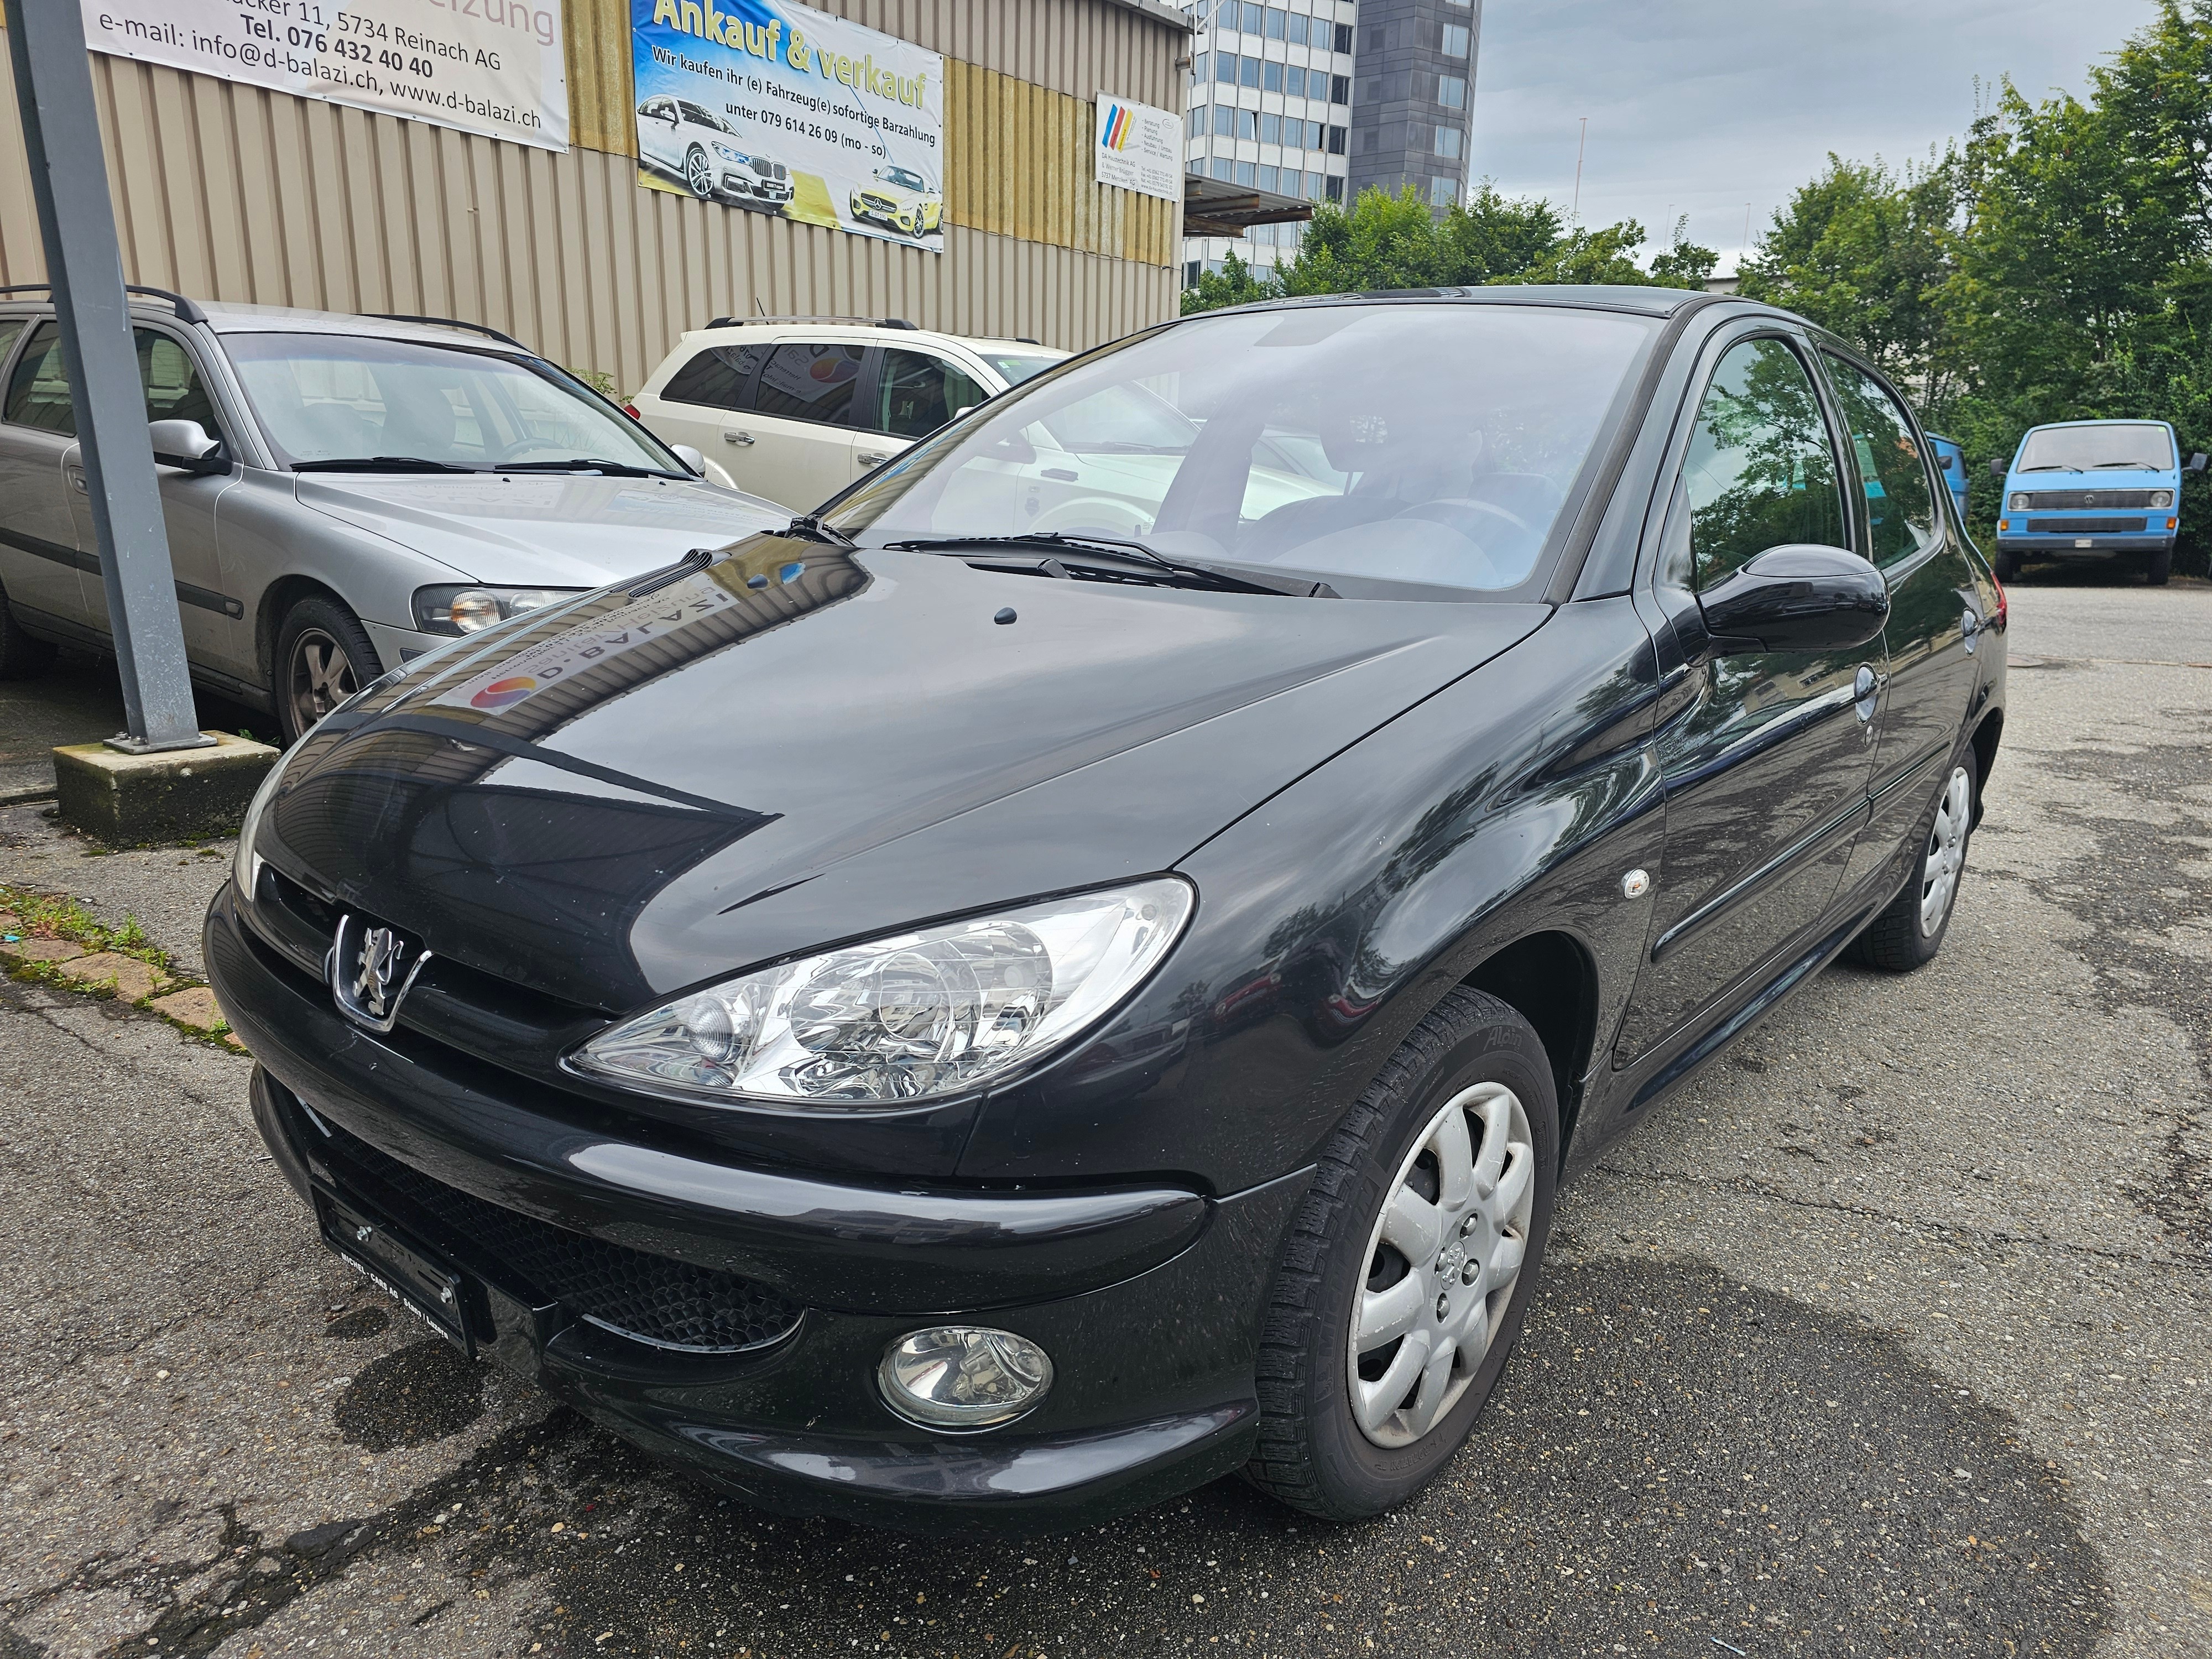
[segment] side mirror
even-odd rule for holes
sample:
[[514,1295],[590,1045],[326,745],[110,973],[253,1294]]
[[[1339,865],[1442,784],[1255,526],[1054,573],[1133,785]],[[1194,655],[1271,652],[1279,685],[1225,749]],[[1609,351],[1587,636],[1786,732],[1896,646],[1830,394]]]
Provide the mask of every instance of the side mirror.
[[2205,453],[2200,452],[2193,454],[2188,463],[2186,470],[2191,471],[2202,472],[2205,471],[2208,459]]
[[209,434],[198,422],[184,419],[169,419],[149,422],[149,431],[155,463],[202,476],[227,472],[231,463],[224,445]]
[[1817,544],[1785,544],[1767,550],[1698,598],[1715,655],[1847,650],[1871,641],[1881,631],[1890,608],[1888,592],[1881,574],[1868,561],[1844,549]]
[[1990,464],[1990,471],[1993,476],[2002,479],[2007,475],[2007,464],[2003,458],[1991,458]]
[[980,405],[972,404],[968,405],[964,405],[954,410],[951,417],[954,422],[961,419]]
[[704,477],[706,462],[703,452],[688,444],[677,443],[669,446],[670,450],[693,475],[699,477]]

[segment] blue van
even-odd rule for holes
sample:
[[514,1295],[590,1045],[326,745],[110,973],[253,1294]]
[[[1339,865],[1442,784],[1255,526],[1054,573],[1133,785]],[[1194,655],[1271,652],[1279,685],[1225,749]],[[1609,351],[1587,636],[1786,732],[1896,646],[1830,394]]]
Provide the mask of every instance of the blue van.
[[[2168,580],[2178,523],[2183,470],[2173,428],[2164,422],[2106,420],[2040,425],[2026,433],[2006,476],[1997,526],[1996,574],[2009,580],[2027,557],[2090,561],[2138,560],[2152,586]],[[2202,471],[2207,458],[2200,453],[2191,459],[2185,470]]]
[[1957,442],[1929,432],[1927,437],[1936,453],[1937,463],[1954,501],[1960,523],[1963,526],[1966,521],[1968,498],[1965,455],[1962,448]]

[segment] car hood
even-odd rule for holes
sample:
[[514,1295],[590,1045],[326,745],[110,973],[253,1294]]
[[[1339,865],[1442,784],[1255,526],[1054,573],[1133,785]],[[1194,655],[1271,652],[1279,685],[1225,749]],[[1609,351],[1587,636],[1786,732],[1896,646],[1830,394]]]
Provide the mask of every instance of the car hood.
[[975,569],[957,558],[830,547],[763,535],[698,573],[536,613],[417,665],[325,720],[299,749],[264,820],[259,851],[326,897],[407,930],[437,953],[563,999],[613,1012],[782,956],[991,905],[1160,872],[1312,767],[1540,627],[1544,605],[1337,601],[1115,586]]
[[467,580],[492,585],[596,587],[666,565],[696,546],[716,547],[789,521],[790,511],[756,497],[692,480],[583,476],[306,473],[296,475],[296,497],[307,506],[438,560]]

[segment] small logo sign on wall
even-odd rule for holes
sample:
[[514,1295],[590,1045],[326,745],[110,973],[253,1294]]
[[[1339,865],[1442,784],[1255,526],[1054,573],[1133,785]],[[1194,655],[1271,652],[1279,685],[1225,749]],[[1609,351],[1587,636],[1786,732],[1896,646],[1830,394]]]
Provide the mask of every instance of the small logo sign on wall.
[[1094,149],[1096,181],[1171,201],[1180,199],[1182,192],[1182,118],[1173,112],[1132,102],[1101,91],[1097,99],[1097,123]]

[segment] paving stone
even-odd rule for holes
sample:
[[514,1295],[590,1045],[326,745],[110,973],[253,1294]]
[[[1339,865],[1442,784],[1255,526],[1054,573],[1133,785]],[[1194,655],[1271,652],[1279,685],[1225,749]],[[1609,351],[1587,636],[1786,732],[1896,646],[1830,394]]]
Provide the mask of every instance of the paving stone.
[[105,951],[89,955],[80,955],[68,960],[59,969],[66,976],[88,986],[99,987],[112,981],[118,999],[134,1003],[149,996],[168,982],[167,976],[141,960],[117,953]]
[[174,992],[152,1000],[150,1007],[178,1023],[206,1032],[224,1020],[222,1013],[211,988],[203,986]]
[[0,945],[0,956],[19,962],[58,963],[84,955],[82,946],[65,940],[40,939],[27,939],[12,944]]

